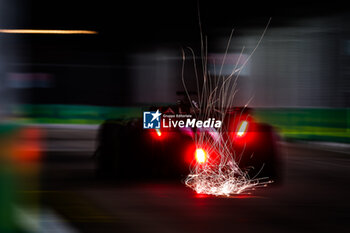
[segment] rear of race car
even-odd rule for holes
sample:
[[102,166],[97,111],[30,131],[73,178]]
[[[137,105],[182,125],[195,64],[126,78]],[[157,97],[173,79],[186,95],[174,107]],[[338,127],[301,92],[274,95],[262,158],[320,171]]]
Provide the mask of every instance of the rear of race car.
[[[208,146],[204,143],[198,144],[194,138],[201,134],[210,134],[210,140],[215,140],[216,131],[210,129],[205,131],[191,128],[169,129],[164,128],[143,130],[141,119],[136,119],[125,123],[114,120],[108,120],[101,125],[99,132],[97,149],[95,155],[97,171],[97,175],[102,176],[111,176],[120,179],[146,179],[153,178],[157,179],[168,178],[183,178],[188,174],[190,165],[194,163],[203,165],[209,161],[215,160],[220,161],[220,152]],[[224,120],[226,141],[230,142],[230,149],[235,160],[239,167],[251,177],[267,177],[276,181],[279,174],[279,166],[277,139],[278,137],[275,131],[271,126],[257,122],[252,118],[248,112],[244,112],[239,109],[229,112]]]

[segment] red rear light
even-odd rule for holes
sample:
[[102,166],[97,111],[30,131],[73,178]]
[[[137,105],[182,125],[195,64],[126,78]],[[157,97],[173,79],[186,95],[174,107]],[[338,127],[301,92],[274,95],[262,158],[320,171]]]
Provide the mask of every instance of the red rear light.
[[162,132],[162,130],[160,129],[153,129],[155,130],[151,130],[149,133],[150,136],[155,140],[161,140],[166,136],[166,132]]
[[244,136],[246,134],[248,127],[248,121],[242,121],[239,125],[238,129],[236,133],[237,136],[240,137]]
[[163,136],[162,135],[161,131],[159,130],[161,129],[155,129],[156,132],[158,136],[159,137]]
[[197,148],[195,152],[195,158],[198,163],[202,164],[206,162],[207,158],[207,154],[205,150],[201,148]]

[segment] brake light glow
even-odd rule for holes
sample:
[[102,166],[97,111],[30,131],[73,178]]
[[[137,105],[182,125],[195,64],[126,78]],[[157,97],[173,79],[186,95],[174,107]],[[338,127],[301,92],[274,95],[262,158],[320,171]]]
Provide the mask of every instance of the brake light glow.
[[201,148],[197,148],[195,152],[195,158],[197,162],[201,164],[206,162],[207,158],[207,153]]
[[160,129],[155,129],[156,132],[159,137],[161,137],[162,133],[161,133]]
[[239,127],[237,132],[237,136],[241,137],[245,134],[247,130],[248,122],[246,121],[242,121]]

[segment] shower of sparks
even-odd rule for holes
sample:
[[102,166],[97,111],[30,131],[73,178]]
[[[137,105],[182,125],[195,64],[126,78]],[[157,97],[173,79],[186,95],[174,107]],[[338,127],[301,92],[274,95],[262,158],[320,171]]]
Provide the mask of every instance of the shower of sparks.
[[[201,194],[207,194],[219,196],[224,195],[228,196],[234,194],[249,193],[249,191],[261,186],[266,186],[269,182],[267,177],[258,179],[249,177],[248,171],[244,171],[239,168],[238,164],[243,152],[237,154],[233,148],[234,142],[230,136],[224,123],[221,128],[217,129],[203,130],[198,130],[193,139],[196,145],[197,151],[199,150],[203,160],[205,156],[205,162],[193,161],[190,167],[190,173],[185,180],[186,185]],[[214,63],[214,73],[209,72],[207,64],[208,62],[207,37],[203,39],[203,35],[200,22],[199,21],[201,41],[201,60],[200,65],[197,64],[194,51],[188,47],[186,49],[190,54],[189,56],[194,69],[194,74],[197,86],[197,102],[191,98],[187,89],[184,74],[184,67],[186,59],[185,50],[182,50],[183,61],[182,68],[182,82],[191,106],[195,110],[193,114],[198,119],[203,120],[209,118],[219,119],[223,122],[228,119],[228,111],[233,105],[234,97],[236,93],[237,80],[242,70],[256,50],[261,42],[270,23],[271,18],[268,23],[256,45],[245,60],[241,62],[245,48],[243,47],[231,74],[227,75],[222,75],[222,71],[231,42],[233,31],[232,29],[221,65],[215,68],[215,60]]]

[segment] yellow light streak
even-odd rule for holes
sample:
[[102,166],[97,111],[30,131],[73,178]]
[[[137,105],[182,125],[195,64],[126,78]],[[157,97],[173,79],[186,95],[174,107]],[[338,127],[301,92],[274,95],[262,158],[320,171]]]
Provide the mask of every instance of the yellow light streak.
[[0,29],[0,33],[17,34],[98,34],[98,32],[97,31],[85,30],[53,30],[35,29]]

